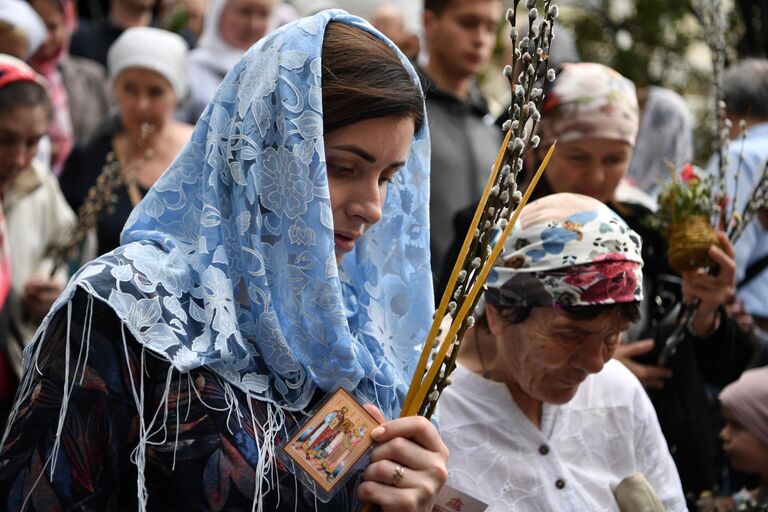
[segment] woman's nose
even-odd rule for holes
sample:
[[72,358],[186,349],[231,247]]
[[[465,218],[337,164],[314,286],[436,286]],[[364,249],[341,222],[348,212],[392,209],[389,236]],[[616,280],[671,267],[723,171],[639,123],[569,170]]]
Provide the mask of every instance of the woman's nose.
[[589,174],[589,181],[593,184],[601,184],[605,181],[606,177],[606,171],[602,165],[598,163],[593,166],[592,170]]
[[572,359],[572,366],[589,374],[597,373],[601,371],[606,361],[604,346],[602,342],[582,343],[577,349],[578,351]]
[[376,180],[372,182],[367,181],[357,188],[356,193],[352,199],[350,213],[354,216],[361,218],[366,224],[370,225],[374,224],[380,220],[382,214],[383,192],[381,187]]
[[150,102],[149,98],[145,95],[140,95],[137,100],[136,105],[137,108],[139,112],[145,112],[148,110]]

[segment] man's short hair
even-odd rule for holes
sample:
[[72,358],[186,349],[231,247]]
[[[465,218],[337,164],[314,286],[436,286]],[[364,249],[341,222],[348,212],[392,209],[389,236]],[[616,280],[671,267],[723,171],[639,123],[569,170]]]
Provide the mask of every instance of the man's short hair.
[[[584,306],[564,307],[560,308],[570,319],[580,321],[589,321],[604,315],[615,313],[628,322],[636,322],[640,317],[639,302],[627,302],[629,303],[607,304]],[[500,307],[500,315],[504,322],[511,324],[518,324],[524,322],[531,314],[533,307]],[[479,326],[487,330],[488,326],[486,315],[484,311],[479,317],[477,322]]]
[[434,14],[439,15],[448,7],[453,0],[424,0],[424,10],[433,12]]
[[768,119],[768,60],[752,58],[742,61],[729,67],[725,72],[723,79],[723,93],[727,111],[731,114],[737,116]]

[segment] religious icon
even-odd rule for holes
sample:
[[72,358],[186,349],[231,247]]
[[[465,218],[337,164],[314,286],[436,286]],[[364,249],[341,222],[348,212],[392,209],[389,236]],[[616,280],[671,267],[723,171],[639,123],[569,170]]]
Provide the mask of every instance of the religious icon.
[[379,424],[344,388],[339,388],[309,419],[290,439],[283,448],[285,454],[297,464],[311,480],[327,493],[332,493],[334,487],[344,480],[345,476],[367,452],[373,443],[369,433]]

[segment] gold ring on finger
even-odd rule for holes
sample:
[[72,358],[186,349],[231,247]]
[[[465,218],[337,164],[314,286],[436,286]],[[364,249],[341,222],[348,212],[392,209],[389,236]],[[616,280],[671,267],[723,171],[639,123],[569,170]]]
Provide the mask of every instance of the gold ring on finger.
[[394,470],[392,480],[392,484],[390,485],[396,486],[403,479],[404,475],[404,468],[398,465]]

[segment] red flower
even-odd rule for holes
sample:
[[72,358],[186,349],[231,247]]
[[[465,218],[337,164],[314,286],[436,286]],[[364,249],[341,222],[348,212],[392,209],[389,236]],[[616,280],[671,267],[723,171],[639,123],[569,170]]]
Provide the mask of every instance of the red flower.
[[683,168],[681,176],[682,180],[686,183],[693,182],[699,182],[699,177],[695,174],[694,168],[692,164],[688,163]]

